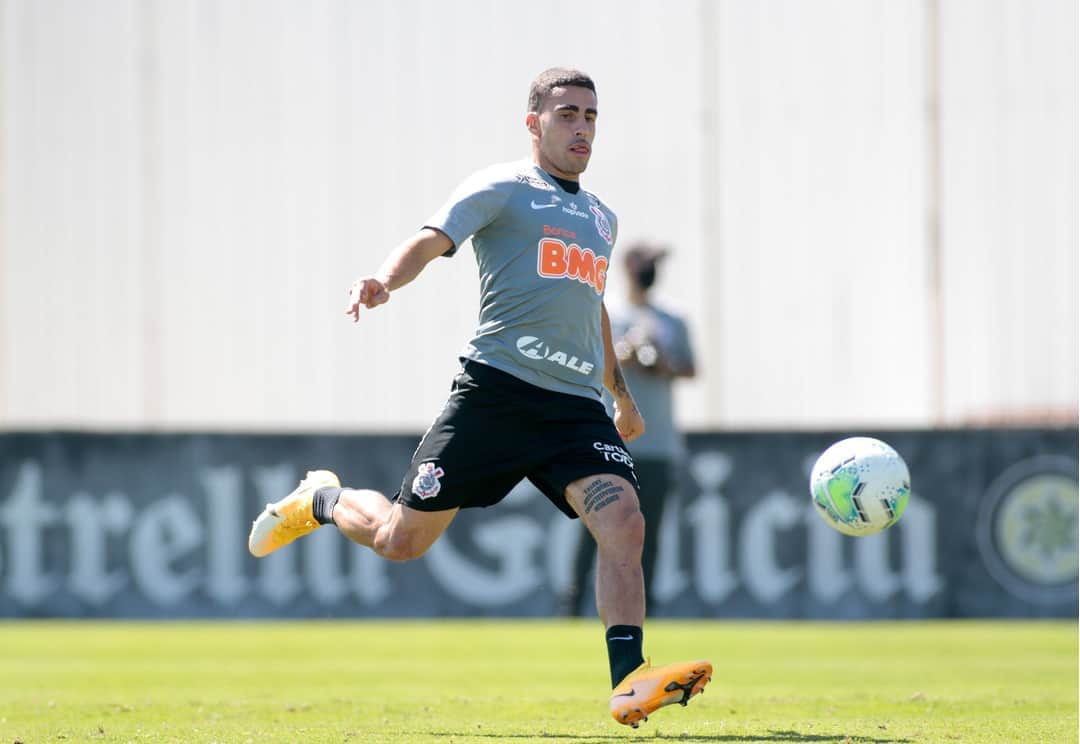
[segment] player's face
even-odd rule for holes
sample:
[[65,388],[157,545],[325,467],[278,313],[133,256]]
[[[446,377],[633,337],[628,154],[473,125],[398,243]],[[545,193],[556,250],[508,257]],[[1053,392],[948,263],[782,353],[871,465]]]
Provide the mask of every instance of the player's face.
[[534,138],[534,152],[539,166],[553,175],[570,180],[577,180],[579,174],[585,171],[591,155],[596,128],[597,106],[595,93],[589,89],[575,86],[556,87],[544,101],[539,112],[528,113],[526,122]]

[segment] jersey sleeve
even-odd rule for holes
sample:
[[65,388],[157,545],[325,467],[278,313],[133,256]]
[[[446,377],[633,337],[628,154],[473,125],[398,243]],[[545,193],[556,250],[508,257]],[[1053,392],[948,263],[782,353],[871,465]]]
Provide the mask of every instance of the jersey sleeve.
[[445,204],[424,223],[424,227],[434,228],[446,234],[453,243],[453,248],[444,255],[453,255],[463,242],[495,220],[508,202],[517,182],[515,178],[488,169],[472,175],[457,187]]

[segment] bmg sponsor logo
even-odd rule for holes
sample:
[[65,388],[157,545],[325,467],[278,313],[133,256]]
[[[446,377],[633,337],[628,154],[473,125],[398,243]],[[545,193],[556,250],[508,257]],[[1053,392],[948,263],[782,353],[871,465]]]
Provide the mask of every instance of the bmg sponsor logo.
[[609,261],[607,257],[597,254],[589,248],[584,248],[575,243],[568,244],[562,240],[552,237],[547,237],[538,242],[537,272],[540,277],[552,279],[568,278],[590,286],[597,295],[602,295],[606,284],[606,278]]

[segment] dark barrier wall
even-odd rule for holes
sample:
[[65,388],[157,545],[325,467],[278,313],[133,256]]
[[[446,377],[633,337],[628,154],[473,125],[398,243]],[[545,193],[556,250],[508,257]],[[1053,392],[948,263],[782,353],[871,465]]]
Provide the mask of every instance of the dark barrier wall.
[[[427,555],[415,562],[391,565],[327,528],[261,561],[246,553],[246,530],[263,503],[289,493],[306,468],[336,469],[345,482],[393,492],[417,442],[414,436],[297,436],[14,433],[0,436],[0,617],[320,617],[492,615],[552,615],[568,579],[572,547],[582,534],[580,524],[562,516],[528,484],[522,484],[497,508],[463,511]],[[659,616],[814,618],[975,617],[1075,617],[1077,613],[1077,430],[869,431],[892,444],[910,464],[914,496],[902,521],[883,535],[849,539],[825,526],[809,505],[806,474],[818,454],[841,433],[729,433],[693,435],[681,495],[671,497],[662,525],[662,551],[653,590]]]

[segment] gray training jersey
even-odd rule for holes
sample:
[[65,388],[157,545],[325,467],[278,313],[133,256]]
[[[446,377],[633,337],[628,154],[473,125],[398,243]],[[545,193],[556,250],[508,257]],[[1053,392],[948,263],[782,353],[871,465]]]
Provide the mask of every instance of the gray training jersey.
[[601,304],[617,228],[616,216],[596,196],[582,189],[574,195],[564,191],[552,177],[528,160],[489,167],[469,177],[425,224],[446,233],[457,247],[471,236],[479,271],[481,298],[478,329],[462,353],[463,357],[489,365],[544,389],[600,399],[603,388],[604,350],[601,327]]

